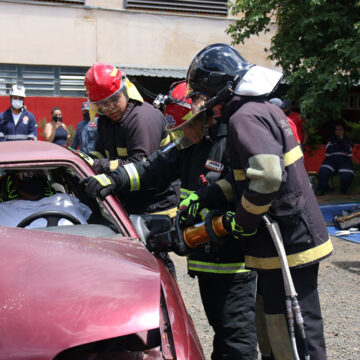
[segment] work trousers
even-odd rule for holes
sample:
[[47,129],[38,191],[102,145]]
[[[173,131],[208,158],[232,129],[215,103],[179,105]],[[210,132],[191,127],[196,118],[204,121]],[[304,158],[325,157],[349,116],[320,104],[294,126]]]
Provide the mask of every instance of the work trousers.
[[[259,345],[263,360],[294,360],[288,331],[285,302],[285,295],[282,274],[280,270],[258,272],[258,277],[256,319]],[[317,281],[319,264],[315,264],[307,267],[292,269],[291,273],[304,320],[305,332],[309,349],[310,359],[317,360],[326,360],[326,354],[321,311],[317,287]],[[296,343],[300,359],[304,360],[304,343],[297,330],[296,335]]]
[[198,276],[199,287],[203,304],[207,318],[214,331],[213,350],[211,357],[212,360],[253,360],[257,359],[257,341],[256,336],[255,313],[256,272],[252,271],[248,271],[243,273],[213,277],[202,275]]
[[318,178],[319,182],[319,188],[325,191],[329,190],[329,180],[332,175],[337,171],[339,173],[341,190],[342,192],[346,192],[351,185],[354,177],[353,167],[350,159],[346,157],[338,157],[334,158],[329,158],[325,159],[319,170],[319,174]]

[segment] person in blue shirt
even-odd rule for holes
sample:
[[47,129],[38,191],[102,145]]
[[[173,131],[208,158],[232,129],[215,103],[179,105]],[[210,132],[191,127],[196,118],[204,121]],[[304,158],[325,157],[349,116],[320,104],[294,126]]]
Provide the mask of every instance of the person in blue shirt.
[[37,140],[37,126],[35,116],[24,107],[25,93],[25,89],[23,85],[13,85],[10,91],[10,100],[11,106],[5,111],[0,114],[0,141],[29,140]]
[[83,120],[77,125],[75,135],[71,147],[76,150],[79,148],[81,152],[88,154],[95,149],[96,142],[98,133],[97,132],[97,117],[94,118],[93,121],[90,121],[89,108],[89,102],[86,101],[82,103],[81,109],[83,116]]

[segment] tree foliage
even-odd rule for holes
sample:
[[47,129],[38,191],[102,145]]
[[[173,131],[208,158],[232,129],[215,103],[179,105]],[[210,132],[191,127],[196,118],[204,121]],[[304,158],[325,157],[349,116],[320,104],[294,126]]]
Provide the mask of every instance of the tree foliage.
[[276,23],[278,27],[276,35],[272,38],[269,58],[282,68],[284,75],[284,79],[290,86],[287,95],[289,99],[298,102],[301,111],[308,120],[310,125],[315,126],[328,121],[335,121],[341,119],[341,109],[345,106],[349,90],[360,84],[360,0],[304,0],[300,1],[282,0],[232,0],[229,4],[232,15],[240,13],[244,15],[228,27],[227,33],[231,35],[234,44],[242,43],[250,36],[269,31]]

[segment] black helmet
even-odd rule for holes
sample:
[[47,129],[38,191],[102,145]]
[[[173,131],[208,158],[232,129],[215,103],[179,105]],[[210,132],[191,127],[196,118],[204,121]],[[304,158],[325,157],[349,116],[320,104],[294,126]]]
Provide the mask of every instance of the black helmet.
[[187,74],[187,81],[191,95],[192,92],[200,92],[205,94],[210,97],[214,96],[222,89],[226,86],[229,81],[233,81],[237,75],[240,80],[253,65],[249,63],[232,47],[230,45],[218,43],[210,45],[205,48],[198,53],[190,64]]

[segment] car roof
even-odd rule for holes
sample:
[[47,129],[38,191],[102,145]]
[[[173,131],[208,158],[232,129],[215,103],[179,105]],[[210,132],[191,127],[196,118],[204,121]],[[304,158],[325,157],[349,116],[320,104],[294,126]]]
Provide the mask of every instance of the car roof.
[[75,162],[82,162],[81,158],[75,153],[64,147],[45,141],[11,141],[7,142],[0,142],[0,163],[12,163],[16,162],[39,161],[46,161],[57,160]]

